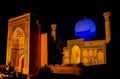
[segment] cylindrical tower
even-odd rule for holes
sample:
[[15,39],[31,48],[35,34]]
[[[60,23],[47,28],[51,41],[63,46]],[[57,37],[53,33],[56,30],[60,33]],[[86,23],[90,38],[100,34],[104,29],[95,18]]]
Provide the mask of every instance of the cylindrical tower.
[[105,35],[106,39],[106,43],[109,43],[111,39],[111,34],[110,23],[110,19],[111,13],[110,12],[107,12],[103,13],[103,14],[105,21],[105,31],[106,37]]
[[51,24],[51,35],[54,41],[56,41],[56,29],[57,25],[55,24]]

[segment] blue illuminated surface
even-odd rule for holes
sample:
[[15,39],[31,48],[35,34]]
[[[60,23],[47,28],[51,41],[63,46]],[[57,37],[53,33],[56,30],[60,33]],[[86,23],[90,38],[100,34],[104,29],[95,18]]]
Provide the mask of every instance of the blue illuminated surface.
[[85,40],[86,41],[88,41],[94,39],[96,36],[96,24],[93,22],[94,21],[89,18],[85,17],[83,18],[76,23],[75,28],[75,35],[77,38],[81,38]]

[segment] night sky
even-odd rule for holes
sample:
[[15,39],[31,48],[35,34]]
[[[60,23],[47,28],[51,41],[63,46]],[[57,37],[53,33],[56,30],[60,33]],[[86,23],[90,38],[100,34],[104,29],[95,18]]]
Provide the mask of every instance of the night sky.
[[97,35],[96,39],[105,39],[105,35],[104,20],[103,13],[108,11],[112,14],[110,18],[111,22],[111,26],[112,40],[118,40],[119,36],[118,36],[120,32],[119,32],[117,28],[119,26],[115,23],[118,22],[114,20],[117,15],[116,13],[115,15],[115,6],[113,6],[115,2],[115,0],[78,0],[74,1],[70,0],[58,1],[59,0],[54,1],[50,0],[42,0],[44,1],[38,0],[7,0],[9,1],[5,0],[0,2],[0,40],[1,41],[0,48],[0,64],[5,64],[6,50],[7,34],[8,20],[11,18],[13,18],[24,14],[30,12],[35,14],[39,16],[40,26],[41,24],[42,29],[42,33],[50,33],[50,24],[54,23],[57,24],[57,35],[58,37],[62,37],[65,40],[69,39],[73,39],[75,38],[74,33],[74,28],[77,21],[78,21],[85,16],[90,18],[96,23],[97,29]]

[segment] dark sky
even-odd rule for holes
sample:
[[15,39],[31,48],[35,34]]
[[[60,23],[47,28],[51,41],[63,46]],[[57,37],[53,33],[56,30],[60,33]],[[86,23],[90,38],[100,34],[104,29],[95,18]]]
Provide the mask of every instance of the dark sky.
[[[111,12],[112,16],[111,17],[111,24],[113,39],[117,39],[118,30],[114,25],[115,21],[114,20],[116,15],[114,10],[115,8],[115,6],[113,6],[115,2],[115,0],[75,0],[77,1],[73,0],[59,1],[58,0],[54,1],[50,0],[29,0],[5,0],[0,2],[0,28],[1,26],[0,33],[0,40],[1,42],[0,47],[1,45],[0,51],[0,64],[3,63],[4,63],[5,59],[7,34],[8,21],[11,17],[13,18],[17,16],[22,15],[22,14],[30,12],[35,14],[39,16],[40,18],[40,23],[42,28],[42,32],[48,32],[50,27],[50,24],[55,23],[56,23],[58,27],[57,28],[58,36],[64,37],[62,38],[65,39],[72,39],[73,36],[74,38],[74,29],[76,22],[85,16],[91,18],[96,24],[98,32],[97,35],[97,39],[104,39],[104,20],[103,13],[108,11]],[[1,61],[2,58],[3,61]]]

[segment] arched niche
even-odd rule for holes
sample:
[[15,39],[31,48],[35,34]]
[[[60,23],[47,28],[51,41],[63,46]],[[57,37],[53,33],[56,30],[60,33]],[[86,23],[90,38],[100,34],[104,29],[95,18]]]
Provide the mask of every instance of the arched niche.
[[102,51],[100,49],[98,52],[98,63],[100,64],[104,64],[105,63],[104,60],[104,55]]
[[21,58],[21,57],[24,53],[24,49],[25,45],[24,47],[25,44],[24,43],[25,35],[23,30],[19,27],[17,27],[14,31],[12,37],[13,35],[12,40],[12,50],[11,55],[12,53],[11,57],[11,61],[16,70],[19,70],[19,66],[23,63],[19,64],[21,63],[19,62]]
[[80,63],[81,55],[81,50],[79,46],[78,45],[74,45],[71,50],[71,64],[79,64]]
[[24,37],[25,39],[24,35],[24,31],[19,27],[18,27],[14,30],[13,34],[12,43],[13,46],[11,47],[16,48],[24,48]]

